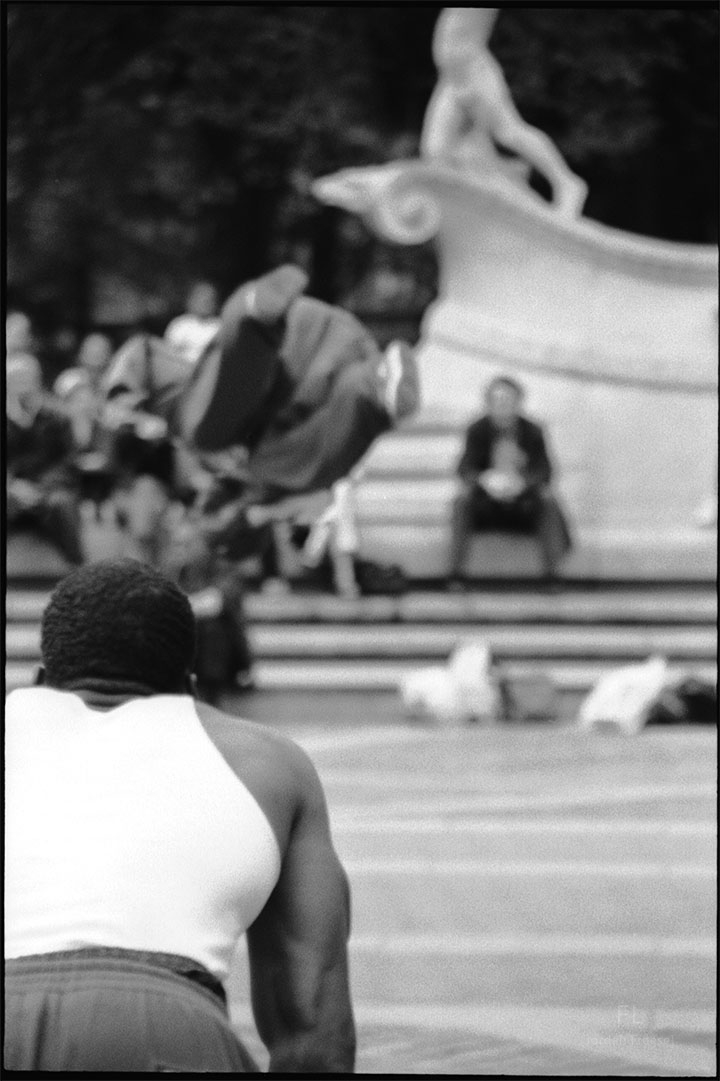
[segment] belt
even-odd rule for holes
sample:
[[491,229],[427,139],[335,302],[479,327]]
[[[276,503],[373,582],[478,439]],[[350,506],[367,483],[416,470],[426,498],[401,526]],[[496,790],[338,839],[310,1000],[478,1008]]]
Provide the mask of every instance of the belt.
[[182,977],[210,992],[220,1003],[222,1007],[226,1008],[226,995],[221,982],[201,964],[193,959],[180,955],[151,951],[143,951],[113,947],[88,947],[19,957],[6,960],[6,967],[17,961],[20,969],[26,970],[35,963],[39,970],[47,970],[54,962],[94,960],[114,960],[142,965],[146,967],[165,970]]

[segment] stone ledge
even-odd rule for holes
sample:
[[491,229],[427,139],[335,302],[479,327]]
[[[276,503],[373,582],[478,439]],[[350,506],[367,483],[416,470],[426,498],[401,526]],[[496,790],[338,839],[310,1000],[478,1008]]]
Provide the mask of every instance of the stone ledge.
[[[261,690],[374,691],[394,691],[405,676],[424,667],[424,662],[380,661],[326,661],[322,662],[304,660],[300,661],[267,661],[258,664],[256,673],[257,685]],[[602,673],[616,666],[618,662],[579,663],[575,662],[553,665],[544,660],[535,662],[502,663],[503,674],[511,678],[548,676],[560,693],[587,693]],[[31,685],[36,671],[35,664],[11,662],[5,666],[6,694],[17,688]],[[717,674],[714,665],[683,664],[669,666],[669,678],[682,677],[690,668],[697,677],[715,682]]]
[[[711,663],[717,652],[717,633],[712,627],[653,627],[511,626],[496,626],[486,623],[470,626],[461,623],[433,624],[372,624],[339,626],[335,624],[267,624],[250,626],[250,636],[255,654],[266,661],[306,657],[311,660],[396,659],[426,659],[434,661],[447,658],[459,640],[478,634],[487,642],[495,659],[597,660],[613,658],[620,661],[645,659],[656,652],[675,661]],[[40,629],[38,624],[14,624],[6,629],[6,652],[9,660],[24,660],[40,658]]]
[[[602,579],[646,581],[680,580],[715,582],[717,569],[717,546],[714,532],[697,530],[678,531],[660,536],[629,530],[588,529],[576,531],[576,546],[563,564],[563,575],[571,579]],[[448,571],[449,529],[447,525],[427,524],[364,524],[359,528],[363,557],[382,562],[399,563],[410,578],[425,579],[445,578]],[[513,534],[489,533],[473,536],[465,574],[474,579],[501,578],[535,578],[541,573],[541,562],[537,545],[533,537]]]
[[[509,590],[486,588],[458,593],[414,590],[399,596],[366,596],[346,598],[328,593],[306,591],[278,594],[250,591],[245,598],[244,605],[247,617],[252,624],[331,623],[337,625],[442,623],[473,624],[557,626],[572,624],[582,626],[713,626],[717,623],[717,595],[713,586],[700,584],[680,589],[661,584],[646,588],[629,585],[619,589],[605,586],[598,590],[572,587],[557,595],[549,595],[535,589],[531,582],[515,585]],[[7,625],[38,622],[49,598],[48,590],[10,588],[6,598]]]

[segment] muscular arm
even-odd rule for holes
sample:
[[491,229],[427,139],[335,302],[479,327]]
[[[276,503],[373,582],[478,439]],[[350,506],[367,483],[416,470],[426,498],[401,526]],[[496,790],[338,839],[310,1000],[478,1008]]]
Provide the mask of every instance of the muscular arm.
[[353,1072],[355,1051],[355,1032],[350,999],[347,948],[350,920],[349,886],[332,844],[324,795],[315,770],[303,755],[301,795],[278,883],[265,907],[248,932],[248,940],[253,1009],[258,1030],[270,1053],[270,1072]]

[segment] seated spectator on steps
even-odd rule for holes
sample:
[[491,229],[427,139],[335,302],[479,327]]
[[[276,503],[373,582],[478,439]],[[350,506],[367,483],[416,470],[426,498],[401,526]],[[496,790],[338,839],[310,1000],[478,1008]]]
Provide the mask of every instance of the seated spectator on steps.
[[72,367],[64,370],[53,383],[53,391],[59,407],[70,422],[73,440],[72,466],[75,472],[81,501],[91,503],[96,517],[100,518],[100,508],[112,495],[118,479],[113,459],[113,446],[114,434],[105,422],[103,398],[94,390],[91,377],[84,368]]
[[22,311],[9,311],[6,317],[6,330],[5,349],[7,358],[28,354],[34,355],[36,342],[30,318]]
[[84,561],[79,504],[71,463],[74,450],[72,431],[68,419],[46,399],[42,386],[40,363],[28,353],[9,357],[6,363],[7,396],[6,401],[7,524],[11,527],[30,527],[38,530],[57,546],[70,563],[77,565]]
[[78,350],[76,364],[85,371],[94,390],[100,392],[102,381],[113,354],[112,342],[104,333],[92,332],[84,337]]
[[205,281],[197,281],[192,287],[187,298],[187,311],[171,320],[165,331],[164,338],[188,363],[194,365],[210,342],[220,330],[219,301],[217,289],[212,283]]
[[556,587],[559,562],[572,546],[568,524],[551,489],[552,469],[542,428],[521,414],[524,391],[514,379],[503,376],[492,380],[487,389],[485,399],[486,413],[470,425],[466,435],[465,448],[457,469],[463,488],[453,504],[449,584],[452,589],[462,588],[464,560],[472,533],[486,531],[526,532],[535,534],[539,543],[545,577],[552,589]]
[[[161,565],[164,547],[169,541],[169,513],[174,502],[193,498],[193,494],[187,477],[188,455],[173,437],[165,419],[146,411],[143,395],[136,393],[122,381],[108,388],[104,385],[106,399],[103,416],[105,425],[112,430],[112,460],[117,482],[114,497],[117,523],[125,537],[125,555],[157,567]],[[151,367],[152,338],[144,332],[131,336],[115,356],[114,363],[129,354],[145,370]],[[161,342],[160,348],[175,362],[175,352]]]

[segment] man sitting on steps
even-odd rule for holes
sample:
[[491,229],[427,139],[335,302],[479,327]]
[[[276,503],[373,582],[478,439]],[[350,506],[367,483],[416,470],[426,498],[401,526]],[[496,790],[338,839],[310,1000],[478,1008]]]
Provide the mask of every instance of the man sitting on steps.
[[512,378],[501,376],[492,380],[485,393],[486,414],[474,422],[467,431],[464,451],[457,469],[463,486],[453,505],[449,587],[455,591],[463,588],[462,570],[471,533],[492,530],[535,533],[539,542],[545,576],[551,589],[557,589],[557,572],[560,559],[572,546],[566,518],[550,489],[552,469],[542,428],[519,413],[524,394],[522,387]]

